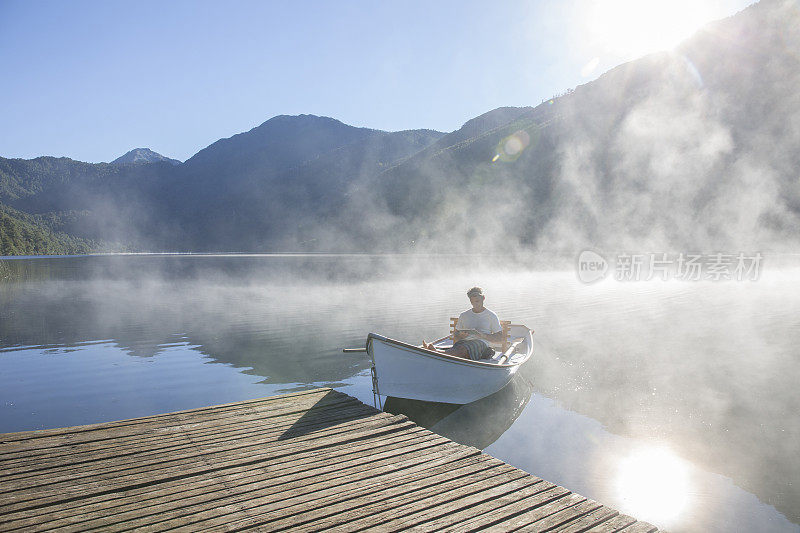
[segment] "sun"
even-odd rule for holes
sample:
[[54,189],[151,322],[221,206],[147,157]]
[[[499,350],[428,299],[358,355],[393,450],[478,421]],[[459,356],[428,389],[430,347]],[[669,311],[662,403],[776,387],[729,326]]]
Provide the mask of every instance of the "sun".
[[591,3],[586,13],[586,37],[595,57],[614,55],[630,59],[658,51],[672,49],[683,40],[690,36],[704,24],[715,18],[716,13],[713,2],[697,0],[598,0]]

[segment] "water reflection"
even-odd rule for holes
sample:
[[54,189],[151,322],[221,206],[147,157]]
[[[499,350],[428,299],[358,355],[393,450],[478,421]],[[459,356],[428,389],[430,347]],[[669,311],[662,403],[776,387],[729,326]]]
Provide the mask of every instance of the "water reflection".
[[[342,356],[339,349],[341,333],[353,330],[348,322],[354,319],[339,312],[337,302],[344,301],[344,292],[335,288],[278,286],[257,287],[200,282],[136,282],[103,280],[94,282],[42,282],[30,287],[16,286],[0,292],[9,316],[0,322],[0,350],[68,348],[99,341],[111,341],[118,348],[135,357],[152,358],[177,343],[186,346],[203,355],[259,376],[268,384],[335,384],[352,377],[369,366],[363,358]],[[315,308],[318,313],[307,313],[308,308]],[[329,344],[324,339],[336,339]]]
[[[487,305],[502,317],[532,326],[537,331],[534,357],[520,371],[536,392],[513,394],[483,411],[478,404],[440,412],[428,405],[424,424],[456,440],[482,448],[498,458],[629,513],[637,513],[616,486],[621,466],[643,446],[666,447],[689,464],[690,498],[681,515],[696,517],[702,508],[707,529],[723,531],[744,523],[751,530],[795,531],[800,518],[800,418],[800,370],[796,348],[800,341],[800,270],[765,271],[758,283],[578,283],[574,272],[501,271],[481,265],[466,268],[446,257],[446,275],[423,261],[415,267],[403,259],[381,267],[382,258],[284,258],[230,257],[178,258],[174,273],[165,258],[149,265],[148,258],[77,258],[10,262],[18,272],[13,281],[0,283],[0,428],[50,427],[129,417],[257,397],[311,386],[332,386],[372,404],[368,362],[362,354],[341,354],[341,347],[362,346],[369,330],[414,343],[446,334],[448,318],[465,308],[464,289],[480,283],[487,292]],[[292,270],[306,264],[311,274]]]
[[514,422],[527,405],[533,390],[529,381],[518,373],[506,386],[496,393],[469,404],[461,405],[388,397],[384,404],[384,411],[395,414],[404,414],[416,423],[454,441],[480,449],[484,449],[496,441]]
[[[672,532],[719,531],[797,532],[798,528],[772,506],[759,501],[755,496],[737,486],[730,478],[711,472],[671,451],[666,442],[652,436],[648,439],[636,439],[609,433],[598,420],[565,409],[556,401],[534,392],[526,406],[513,425],[485,450],[489,454],[569,489]],[[658,461],[664,458],[672,466],[684,471],[671,480]],[[668,486],[678,492],[660,494],[662,481],[666,492]],[[636,467],[649,468],[652,476],[637,471]],[[653,500],[661,496],[665,497],[663,501]]]

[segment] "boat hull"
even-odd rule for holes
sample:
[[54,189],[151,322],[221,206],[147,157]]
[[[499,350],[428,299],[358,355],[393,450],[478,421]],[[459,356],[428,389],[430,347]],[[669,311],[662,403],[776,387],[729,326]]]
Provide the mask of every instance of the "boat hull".
[[[527,357],[514,364],[499,364],[480,361],[473,361],[435,352],[375,334],[370,332],[367,342],[367,351],[372,356],[378,393],[383,396],[391,396],[435,402],[462,404],[470,403],[496,392],[507,385]],[[528,341],[528,351],[532,342],[529,337]]]

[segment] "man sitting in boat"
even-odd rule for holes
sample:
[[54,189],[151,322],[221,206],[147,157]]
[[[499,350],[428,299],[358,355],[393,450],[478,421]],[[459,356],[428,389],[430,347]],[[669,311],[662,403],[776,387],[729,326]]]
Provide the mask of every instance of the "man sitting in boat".
[[498,316],[483,305],[485,299],[482,289],[478,287],[473,287],[466,293],[473,308],[460,313],[453,336],[454,343],[452,347],[444,350],[437,350],[432,343],[422,342],[424,348],[467,359],[478,360],[491,357],[495,353],[488,343],[502,343],[504,339],[501,325]]

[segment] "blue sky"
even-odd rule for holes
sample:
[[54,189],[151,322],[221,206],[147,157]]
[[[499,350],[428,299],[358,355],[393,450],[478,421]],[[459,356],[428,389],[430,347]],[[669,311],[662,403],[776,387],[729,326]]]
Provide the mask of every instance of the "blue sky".
[[248,130],[275,115],[308,113],[334,117],[348,124],[392,131],[419,128],[453,131],[471,118],[497,107],[531,105],[593,79],[617,64],[675,44],[706,21],[729,16],[750,4],[752,0],[662,0],[442,1],[166,1],[34,1],[0,0],[0,157],[64,156],[87,162],[111,161],[134,147],[146,147],[183,161],[217,139]]

